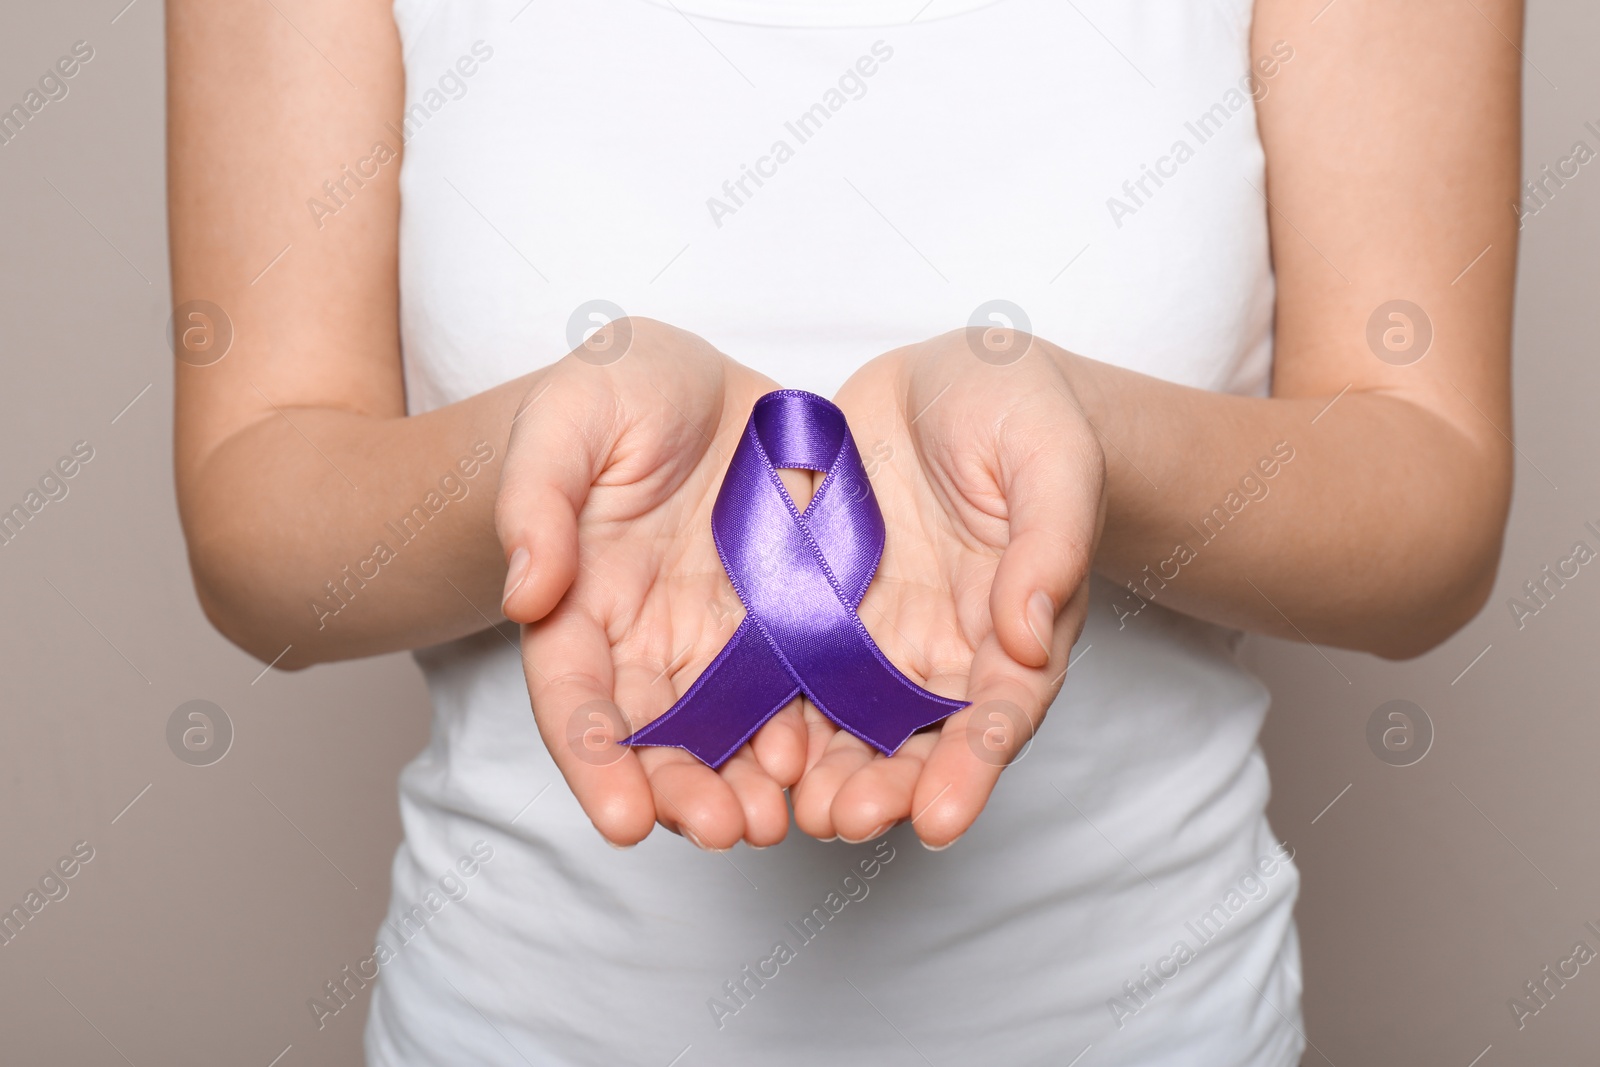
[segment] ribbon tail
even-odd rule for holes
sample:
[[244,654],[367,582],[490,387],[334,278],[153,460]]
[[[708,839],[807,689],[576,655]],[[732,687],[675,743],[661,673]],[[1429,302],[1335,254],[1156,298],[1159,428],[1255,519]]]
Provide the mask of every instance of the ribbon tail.
[[840,727],[887,755],[893,755],[914,732],[939,722],[966,706],[968,702],[945,698],[922,689],[906,678],[885,659],[880,659],[869,670],[864,663],[861,670],[823,677],[808,678],[807,692],[819,710]]
[[800,688],[747,616],[722,651],[671,709],[617,744],[636,746],[678,747],[687,751],[714,769],[724,763],[765,723],[799,694]]

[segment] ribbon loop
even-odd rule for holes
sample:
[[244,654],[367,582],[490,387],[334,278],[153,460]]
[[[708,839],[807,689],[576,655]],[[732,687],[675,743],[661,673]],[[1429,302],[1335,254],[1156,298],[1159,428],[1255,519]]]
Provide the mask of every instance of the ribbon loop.
[[[802,692],[837,725],[889,755],[913,733],[967,705],[926,691],[893,666],[873,640],[856,613],[887,543],[883,517],[842,410],[824,398],[799,390],[781,390],[758,399],[712,509],[712,531],[724,568],[748,613],[715,660],[671,709],[620,744],[681,747],[714,768],[728,760],[764,723]],[[777,473],[785,467],[824,472],[825,478],[803,514],[796,506]]]

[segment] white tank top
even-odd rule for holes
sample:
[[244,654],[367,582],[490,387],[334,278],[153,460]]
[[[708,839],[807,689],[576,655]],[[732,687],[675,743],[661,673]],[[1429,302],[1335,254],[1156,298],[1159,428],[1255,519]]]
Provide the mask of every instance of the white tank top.
[[[986,300],[1011,300],[1037,334],[1091,357],[1200,388],[1263,395],[1270,375],[1273,298],[1260,145],[1248,91],[1250,0],[450,0],[396,0],[408,76],[400,244],[402,338],[410,410],[418,413],[468,397],[562,356],[596,300],[689,329],[783,384],[828,395],[871,356],[963,325]],[[1066,686],[1030,750],[1005,774],[977,825],[947,852],[927,853],[904,825],[873,844],[818,843],[795,831],[780,847],[709,855],[662,831],[629,852],[609,849],[575,803],[534,729],[511,625],[417,653],[437,709],[430,742],[400,778],[405,840],[395,859],[390,914],[361,973],[379,972],[366,1030],[369,1064],[452,1067],[889,1064],[1286,1067],[1300,1060],[1300,971],[1292,912],[1299,876],[1263,818],[1269,783],[1257,741],[1269,694],[1234,661],[1236,634],[1153,606],[1124,617],[1126,597],[1100,580]],[[353,1025],[342,1009],[322,1025]]]

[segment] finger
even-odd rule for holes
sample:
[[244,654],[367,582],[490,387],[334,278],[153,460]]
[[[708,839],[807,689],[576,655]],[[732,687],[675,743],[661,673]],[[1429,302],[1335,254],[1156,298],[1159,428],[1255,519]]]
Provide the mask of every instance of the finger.
[[789,811],[782,788],[756,760],[751,748],[747,744],[720,768],[721,777],[731,788],[741,806],[744,818],[744,840],[753,847],[764,848],[782,841],[788,831]]
[[719,852],[733,847],[745,834],[744,809],[730,784],[718,773],[682,749],[659,747],[641,750],[640,759],[647,772],[658,818],[668,829],[680,834],[698,847]]
[[[912,735],[891,757],[872,760],[859,768],[840,786],[832,803],[830,813],[834,829],[842,840],[857,843],[875,838],[900,821],[915,818],[914,797],[926,760],[937,744],[939,731],[924,731]],[[968,677],[964,674],[947,674],[927,679],[924,687],[941,695],[958,697],[968,689]]]
[[840,839],[848,843],[859,843],[879,837],[899,822],[911,817],[911,805],[916,784],[922,771],[925,755],[932,747],[931,736],[917,735],[907,741],[893,756],[873,759],[864,764],[841,783],[830,806],[830,817],[833,829]]
[[525,672],[532,708],[541,737],[581,807],[604,837],[615,845],[628,846],[647,836],[657,820],[652,790],[639,759],[631,749],[614,744],[631,729],[614,704],[612,654],[605,634],[598,622],[574,604],[536,625],[524,628],[523,647]]
[[[652,787],[658,821],[670,831],[684,835],[700,847],[717,849],[729,847],[745,833],[743,812],[752,810],[764,819],[763,826],[769,833],[772,821],[771,798],[774,794],[786,825],[787,813],[780,789],[770,783],[762,791],[758,779],[766,776],[757,769],[732,780],[724,773],[719,775],[684,750],[663,746],[640,746],[636,751]],[[616,665],[616,699],[626,712],[632,728],[637,729],[665,713],[677,699],[668,664],[649,659],[624,660]],[[754,763],[747,746],[740,750],[745,764]],[[690,767],[689,771],[676,770],[675,766]],[[708,773],[693,772],[695,766]]]
[[[846,731],[836,729],[828,738],[821,753],[791,792],[796,825],[804,832],[821,840],[830,840],[839,835],[832,818],[832,804],[839,790],[850,777],[872,760],[880,757],[877,751]],[[813,712],[821,719],[821,712]]]
[[[640,755],[658,793],[671,789],[668,804],[658,803],[658,818],[670,829],[685,833],[699,846],[714,849],[728,848],[742,836],[753,847],[766,847],[782,840],[787,833],[789,814],[783,785],[774,779],[758,759],[751,744],[742,745],[727,761],[714,771],[683,750],[665,747]],[[781,758],[798,767],[803,756],[802,742],[793,728],[788,729],[790,751]],[[707,773],[674,773],[662,778],[657,768],[686,761]],[[735,819],[726,800],[730,794],[742,817]]]
[[1067,608],[1078,624],[1057,627],[1049,663],[1042,669],[1025,668],[1005,653],[994,636],[985,639],[974,656],[968,694],[970,705],[945,721],[916,785],[912,802],[916,832],[925,845],[935,850],[947,847],[968,830],[984,809],[1003,771],[1024,752],[1035,735],[1065,675],[1064,667],[1081,623],[1087,592],[1086,585]]
[[803,698],[797,697],[760,728],[751,740],[749,747],[756,762],[770,779],[781,789],[789,788],[799,781],[807,765],[808,728],[802,709]]
[[[783,839],[788,829],[788,809],[783,790],[757,758],[752,744],[744,745],[714,773],[705,774],[663,770],[673,763],[699,763],[692,755],[669,746],[640,746],[639,755],[654,788],[671,799],[657,804],[657,819],[671,831],[685,834],[700,847],[724,848],[739,835],[755,847],[766,847]],[[679,698],[670,664],[657,659],[638,659],[617,664],[616,698],[629,713],[633,725],[638,728],[666,713]],[[803,728],[796,705],[791,701],[788,724],[780,722],[766,742],[774,760],[798,768],[803,764]],[[743,818],[733,819],[726,799],[730,793]],[[758,740],[774,723],[768,722],[752,741]]]
[[802,774],[801,779],[818,763],[828,750],[835,735],[840,732],[836,724],[821,713],[809,699],[803,696],[801,700],[801,713],[806,735],[805,769]]
[[1046,424],[1030,428],[1024,424],[1007,432],[1001,464],[1010,533],[990,590],[990,614],[1002,647],[1018,664],[1039,669],[1048,662],[1057,617],[1087,578],[1100,530],[1105,475],[1098,446]]
[[788,831],[788,809],[783,790],[756,760],[749,745],[744,746],[715,771],[682,749],[641,745],[639,755],[655,794],[658,821],[670,831],[684,835],[699,847],[715,850],[728,849],[742,837],[754,847],[766,847],[782,840]]
[[502,610],[508,619],[529,623],[545,617],[570,587],[580,566],[577,520],[609,449],[609,406],[598,403],[590,388],[558,366],[541,393],[536,392],[515,418],[508,453],[503,464],[495,512],[496,529],[507,558],[508,571]]

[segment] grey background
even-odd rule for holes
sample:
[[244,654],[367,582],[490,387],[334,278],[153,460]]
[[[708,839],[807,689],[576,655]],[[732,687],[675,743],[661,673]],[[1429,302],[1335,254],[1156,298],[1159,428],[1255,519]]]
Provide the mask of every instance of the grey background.
[[[288,675],[259,666],[209,629],[192,596],[173,501],[170,466],[171,387],[165,245],[161,12],[158,0],[99,0],[92,4],[11,6],[0,43],[0,103],[8,107],[80,38],[97,54],[0,156],[0,326],[5,372],[0,398],[0,506],[10,508],[80,439],[96,454],[0,557],[0,905],[9,910],[80,840],[95,856],[0,955],[0,1026],[8,1064],[355,1064],[366,997],[318,1031],[305,1002],[344,966],[366,956],[387,895],[388,862],[399,837],[394,775],[425,740],[428,710],[417,670],[401,655]],[[1592,1060],[1600,967],[1586,967],[1519,1031],[1506,1002],[1583,940],[1600,951],[1600,875],[1594,637],[1600,612],[1600,568],[1587,567],[1519,631],[1506,600],[1581,538],[1600,548],[1583,523],[1600,519],[1594,330],[1600,167],[1588,166],[1524,227],[1516,337],[1518,488],[1499,585],[1489,608],[1442,649],[1408,664],[1251,638],[1243,653],[1276,694],[1265,737],[1274,778],[1273,826],[1298,849],[1310,1064],[1531,1065]],[[1580,139],[1600,149],[1600,70],[1592,60],[1600,12],[1575,0],[1544,0],[1531,8],[1527,41],[1525,170],[1556,162]],[[1437,731],[1431,752],[1413,767],[1389,766],[1367,747],[1371,712],[1393,698],[1421,705]],[[172,710],[199,698],[225,708],[236,732],[230,752],[210,767],[183,763],[166,746]]]

